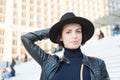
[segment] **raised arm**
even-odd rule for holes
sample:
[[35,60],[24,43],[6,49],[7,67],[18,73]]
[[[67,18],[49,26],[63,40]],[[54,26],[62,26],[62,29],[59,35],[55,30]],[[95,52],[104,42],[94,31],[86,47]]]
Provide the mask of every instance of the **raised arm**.
[[42,65],[42,64],[48,56],[48,54],[46,54],[46,52],[40,48],[37,44],[34,43],[39,40],[48,39],[49,37],[49,30],[51,29],[45,29],[43,30],[36,31],[34,32],[30,32],[21,36],[21,39],[23,44],[25,48],[32,57],[41,65]]

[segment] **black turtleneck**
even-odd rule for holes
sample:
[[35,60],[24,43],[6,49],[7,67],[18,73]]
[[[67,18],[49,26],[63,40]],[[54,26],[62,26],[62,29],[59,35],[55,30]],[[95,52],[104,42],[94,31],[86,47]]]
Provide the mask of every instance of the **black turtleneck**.
[[[58,70],[55,74],[53,78],[53,80],[80,80],[80,70],[82,62],[83,56],[80,48],[75,49],[71,49],[65,48],[64,55],[70,62],[70,64],[64,63],[66,62],[61,62],[61,65]],[[84,77],[83,75],[83,80],[91,80],[90,77],[90,75],[89,68],[85,66],[85,67],[83,71]]]

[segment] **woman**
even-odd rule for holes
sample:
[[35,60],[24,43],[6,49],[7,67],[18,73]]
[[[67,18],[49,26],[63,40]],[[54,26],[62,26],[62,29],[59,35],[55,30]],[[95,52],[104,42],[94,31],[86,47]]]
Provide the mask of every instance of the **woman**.
[[[106,66],[103,60],[97,58],[89,57],[83,54],[81,51],[80,47],[93,36],[94,32],[94,27],[92,23],[88,20],[84,18],[75,16],[74,13],[70,12],[68,12],[61,17],[61,20],[54,25],[53,25],[51,29],[41,30],[33,32],[30,32],[22,36],[21,37],[23,43],[26,49],[29,53],[40,65],[42,69],[41,76],[40,80],[110,80],[109,77],[106,67]],[[47,53],[34,43],[36,42],[36,41],[44,39],[48,39],[46,38],[50,38],[51,41],[63,47],[64,49],[64,54],[62,58],[56,55],[51,55]]]

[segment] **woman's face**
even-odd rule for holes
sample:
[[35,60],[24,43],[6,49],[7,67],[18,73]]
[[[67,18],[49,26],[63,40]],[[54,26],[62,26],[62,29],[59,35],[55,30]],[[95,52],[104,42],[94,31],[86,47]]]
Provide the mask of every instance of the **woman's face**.
[[64,25],[62,33],[60,40],[61,41],[63,42],[65,48],[74,49],[78,48],[81,44],[82,40],[82,30],[80,25],[75,23],[70,23],[72,24],[68,24]]

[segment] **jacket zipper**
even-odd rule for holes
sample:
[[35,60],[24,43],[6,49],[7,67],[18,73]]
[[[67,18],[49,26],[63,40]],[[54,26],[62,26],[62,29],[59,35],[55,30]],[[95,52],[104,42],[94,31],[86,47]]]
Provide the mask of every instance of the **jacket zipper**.
[[81,65],[80,74],[80,80],[83,80],[83,74],[84,64]]

